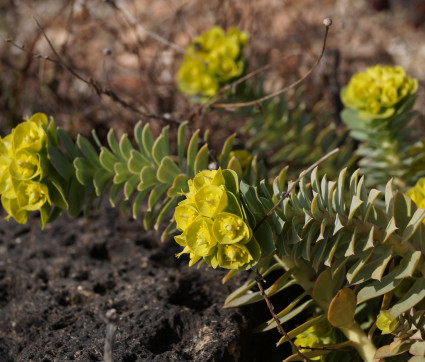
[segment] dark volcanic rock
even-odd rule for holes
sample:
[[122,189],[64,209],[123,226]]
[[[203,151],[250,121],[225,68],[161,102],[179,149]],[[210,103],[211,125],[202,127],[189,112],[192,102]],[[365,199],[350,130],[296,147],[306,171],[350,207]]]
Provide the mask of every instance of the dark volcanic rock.
[[114,307],[118,317],[113,353],[114,361],[271,361],[276,350],[272,347],[278,338],[276,334],[259,337],[251,334],[252,318],[246,314],[254,309],[222,309],[225,296],[238,284],[222,285],[220,281],[226,272],[207,268],[188,268],[186,260],[177,260],[174,255],[179,249],[172,239],[160,244],[154,234],[146,233],[138,222],[122,219],[115,210],[108,209],[90,220],[62,218],[41,232],[36,218],[24,226],[0,220],[0,361],[102,361],[106,330],[105,312]]

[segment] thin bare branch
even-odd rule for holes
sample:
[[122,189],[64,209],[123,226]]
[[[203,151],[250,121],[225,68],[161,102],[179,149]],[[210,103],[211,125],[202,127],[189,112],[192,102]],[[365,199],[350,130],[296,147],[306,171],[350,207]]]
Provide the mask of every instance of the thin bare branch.
[[57,63],[59,64],[69,72],[75,77],[80,80],[84,82],[88,83],[85,79],[76,72],[63,61],[61,57],[57,52],[54,47],[44,30],[38,21],[34,16],[33,18],[37,25],[40,31],[41,31],[49,46],[53,52],[57,59]]
[[286,87],[256,100],[251,101],[247,102],[231,103],[215,103],[210,105],[211,108],[238,108],[250,106],[253,106],[264,101],[272,98],[286,92],[291,89],[295,87],[302,82],[316,69],[320,62],[326,48],[326,44],[329,27],[330,27],[332,23],[331,19],[328,18],[324,20],[325,29],[325,33],[323,43],[322,50],[320,54],[312,68],[302,77],[293,83]]
[[303,361],[307,362],[311,360],[309,359],[303,355],[299,348],[295,344],[288,335],[281,324],[279,319],[275,312],[274,311],[274,307],[270,300],[269,299],[262,286],[262,283],[266,281],[264,279],[263,277],[259,272],[257,269],[256,274],[256,282],[260,291],[260,293],[263,297],[272,316],[277,326],[279,333],[285,337],[293,348]]
[[62,58],[57,52],[44,30],[36,18],[33,18],[54,54],[56,59],[31,51],[20,45],[10,39],[5,39],[5,42],[14,46],[22,51],[32,55],[36,58],[47,60],[61,66],[76,78],[90,86],[96,93],[99,96],[105,95],[122,106],[138,114],[143,117],[161,120],[169,124],[180,124],[183,122],[164,115],[158,115],[151,113],[144,112],[121,98],[112,90],[104,86],[92,77],[86,79],[64,62]]
[[123,15],[127,22],[133,26],[137,30],[141,29],[144,32],[149,36],[159,42],[175,50],[180,53],[189,55],[203,62],[204,60],[192,52],[188,51],[184,48],[174,43],[173,43],[157,34],[148,29],[137,21],[127,10],[127,9],[120,4],[113,0],[106,0],[106,2]]
[[291,57],[301,55],[298,51],[291,54],[288,54],[279,58],[279,59],[257,69],[238,79],[229,84],[224,86],[213,96],[208,99],[206,103],[201,106],[198,111],[198,114],[201,114],[207,109],[215,102],[219,99],[221,99],[226,92],[231,89],[253,77],[256,75],[265,71],[276,65],[280,64]]
[[339,152],[339,148],[335,148],[335,149],[331,151],[322,157],[308,168],[306,170],[302,171],[298,178],[292,183],[290,188],[285,192],[282,192],[280,198],[264,217],[260,220],[256,226],[254,227],[253,232],[257,231],[260,226],[274,211],[285,198],[288,197],[298,184],[303,177],[310,172],[321,163],[330,157],[338,152]]
[[55,59],[52,58],[48,56],[42,55],[33,51],[32,51],[28,49],[24,47],[26,46],[20,45],[18,44],[11,39],[6,38],[4,41],[5,42],[12,45],[13,46],[22,51],[35,57],[35,58],[47,60],[53,63],[57,63],[55,64],[61,65],[61,63]]

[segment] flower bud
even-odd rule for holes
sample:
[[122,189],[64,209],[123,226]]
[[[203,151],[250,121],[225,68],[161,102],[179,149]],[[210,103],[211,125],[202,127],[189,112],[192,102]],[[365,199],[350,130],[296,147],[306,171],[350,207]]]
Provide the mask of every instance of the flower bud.
[[425,178],[421,178],[416,184],[415,186],[410,189],[406,192],[406,195],[410,197],[415,204],[419,207],[423,209],[425,209]]
[[215,26],[195,38],[187,48],[187,53],[182,64],[181,64],[177,75],[178,81],[178,87],[182,92],[195,97],[192,98],[203,103],[210,97],[215,95],[219,89],[233,79],[242,75],[245,67],[245,61],[241,54],[241,52],[246,43],[248,38],[247,34],[234,28],[230,28],[227,33],[220,27]]
[[[234,185],[236,174],[230,170],[206,170],[198,173],[193,179],[188,181],[189,192],[185,194],[186,198],[177,205],[174,216],[177,229],[183,231],[181,235],[175,237],[175,241],[184,248],[182,252],[176,255],[179,257],[183,254],[189,254],[190,258],[189,266],[194,264],[201,259],[214,268],[218,266],[229,269],[247,269],[260,259],[261,250],[257,242],[253,237],[251,229],[244,217],[247,213],[242,212],[242,205]],[[227,177],[233,180],[228,186],[232,191],[227,188],[226,183]]]
[[[308,329],[297,335],[294,341],[294,344],[299,347],[309,347],[313,348],[318,347],[323,347],[329,345],[335,344],[336,342],[335,328],[329,323],[327,319],[323,319],[310,327]],[[312,358],[312,360],[323,360],[321,356]],[[300,348],[301,352],[308,351],[308,348]]]

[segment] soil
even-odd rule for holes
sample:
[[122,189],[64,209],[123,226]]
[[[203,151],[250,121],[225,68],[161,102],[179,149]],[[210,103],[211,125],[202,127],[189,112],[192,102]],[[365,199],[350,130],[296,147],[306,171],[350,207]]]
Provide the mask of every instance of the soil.
[[[274,361],[282,354],[272,345],[279,339],[275,332],[260,336],[249,333],[254,323],[267,316],[265,308],[222,309],[225,296],[238,284],[231,281],[223,286],[220,282],[225,272],[204,268],[189,268],[186,260],[177,260],[174,255],[180,249],[172,239],[160,243],[156,235],[142,230],[139,223],[120,216],[115,209],[105,208],[101,213],[93,214],[88,221],[82,218],[72,219],[65,217],[41,230],[35,217],[24,227],[12,222],[0,222],[0,362],[23,361],[103,361],[107,324],[117,327],[113,349],[113,361]],[[108,320],[106,315],[113,308],[116,312],[116,320]]]

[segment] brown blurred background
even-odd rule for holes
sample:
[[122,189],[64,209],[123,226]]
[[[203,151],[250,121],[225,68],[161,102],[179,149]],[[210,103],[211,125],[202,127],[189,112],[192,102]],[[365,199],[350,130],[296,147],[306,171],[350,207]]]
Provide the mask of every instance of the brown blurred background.
[[[234,26],[249,33],[250,37],[245,53],[249,61],[249,70],[253,70],[280,57],[294,53],[298,54],[257,77],[258,81],[264,80],[268,91],[287,85],[307,72],[314,62],[322,46],[324,27],[322,22],[325,17],[332,17],[333,23],[328,38],[327,51],[320,66],[306,82],[306,98],[311,107],[318,100],[326,101],[332,98],[332,86],[336,81],[343,86],[353,73],[376,63],[399,64],[405,68],[409,76],[419,78],[420,94],[416,109],[424,115],[425,53],[425,0],[236,0],[232,1],[220,0],[199,1],[191,0],[125,0],[121,1],[77,0],[36,0],[4,1],[0,3],[0,127],[3,134],[26,115],[41,111],[53,116],[57,123],[74,135],[80,133],[87,135],[94,127],[102,137],[111,126],[119,133],[130,132],[137,120],[149,121],[158,129],[162,121],[147,119],[129,108],[135,108],[144,113],[167,115],[180,120],[187,119],[196,108],[176,87],[176,72],[184,54],[174,48],[157,40],[148,34],[151,32],[181,47],[186,47],[192,37],[214,25],[225,27]],[[215,128],[225,135],[233,128],[238,128],[240,122],[222,124],[223,113],[210,112],[199,126]],[[90,85],[86,84],[61,66],[61,61],[88,82],[94,81],[100,89],[111,91],[129,106],[124,106],[106,95],[99,96]],[[59,62],[52,62],[43,57],[57,58],[34,20],[39,22],[60,58]],[[340,54],[339,66],[335,64],[335,50]],[[26,52],[7,41],[11,40],[31,53]],[[416,126],[424,130],[419,121]]]

